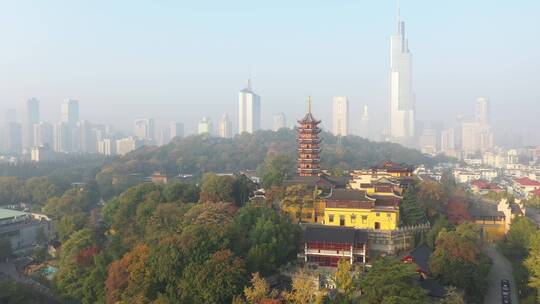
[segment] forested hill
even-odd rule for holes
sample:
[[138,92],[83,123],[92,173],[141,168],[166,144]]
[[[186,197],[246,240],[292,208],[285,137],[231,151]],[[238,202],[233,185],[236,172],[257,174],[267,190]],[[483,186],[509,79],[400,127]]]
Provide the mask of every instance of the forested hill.
[[[176,139],[168,145],[161,147],[146,147],[133,152],[103,167],[101,177],[116,175],[135,173],[149,174],[156,170],[170,174],[193,174],[199,176],[207,172],[236,172],[242,170],[257,169],[270,154],[284,154],[292,160],[296,160],[296,130],[282,129],[278,132],[268,131],[260,131],[253,134],[242,134],[230,139],[220,138],[202,135]],[[336,143],[338,138],[328,133],[322,133],[322,168],[330,170],[351,169],[375,165],[383,161],[389,160],[411,164],[421,164],[432,165],[438,161],[422,154],[418,151],[406,148],[397,144],[382,142],[374,142],[355,136],[342,137],[341,144]]]

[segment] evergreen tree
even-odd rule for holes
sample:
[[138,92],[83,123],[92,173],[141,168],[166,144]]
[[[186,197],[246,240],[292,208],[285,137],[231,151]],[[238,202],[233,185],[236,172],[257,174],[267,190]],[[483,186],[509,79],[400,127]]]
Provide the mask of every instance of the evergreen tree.
[[424,208],[418,203],[417,197],[417,193],[413,186],[409,186],[405,192],[400,208],[401,219],[402,225],[407,226],[411,226],[426,223],[426,212]]

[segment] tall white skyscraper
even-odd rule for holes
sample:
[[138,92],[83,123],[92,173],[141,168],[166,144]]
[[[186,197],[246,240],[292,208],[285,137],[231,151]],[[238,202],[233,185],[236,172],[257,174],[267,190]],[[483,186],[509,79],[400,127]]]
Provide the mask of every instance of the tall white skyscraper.
[[252,133],[260,129],[261,111],[260,96],[259,96],[253,92],[251,84],[251,79],[248,79],[247,83],[247,87],[239,92],[239,132],[240,134],[244,132]]
[[276,113],[273,118],[273,131],[278,131],[279,129],[286,128],[287,124],[286,121],[286,117],[284,113],[280,112],[281,113]]
[[360,125],[359,136],[360,136],[364,138],[369,139],[371,138],[370,129],[368,106],[364,104],[363,110],[360,121]]
[[218,136],[224,138],[228,138],[232,137],[232,123],[227,114],[223,114],[221,118],[218,125]]
[[34,145],[35,139],[34,129],[34,125],[38,123],[40,118],[39,115],[39,101],[35,98],[31,98],[26,101],[25,106],[25,115],[23,125],[23,139],[22,137],[23,144],[23,148],[29,149]]
[[213,127],[212,123],[210,119],[206,117],[203,117],[201,121],[199,122],[198,127],[198,134],[212,134],[213,132]]
[[70,128],[74,128],[79,120],[79,105],[78,101],[72,99],[68,99],[63,103],[61,105],[61,122],[67,123]]
[[475,118],[478,123],[486,125],[490,123],[490,104],[488,99],[483,97],[479,97],[478,99],[477,97],[476,105]]
[[415,136],[415,98],[412,89],[412,55],[408,47],[408,41],[405,35],[405,23],[401,21],[399,17],[399,8],[398,6],[397,33],[391,36],[390,73],[390,136],[392,141],[406,144],[410,144]]
[[349,102],[347,97],[341,96],[333,97],[332,102],[332,133],[337,136],[347,136],[349,133]]

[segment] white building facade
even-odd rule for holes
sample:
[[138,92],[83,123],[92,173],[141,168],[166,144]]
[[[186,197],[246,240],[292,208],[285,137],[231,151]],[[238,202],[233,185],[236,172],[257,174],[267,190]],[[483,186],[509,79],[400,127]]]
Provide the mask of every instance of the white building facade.
[[336,136],[345,136],[349,135],[349,102],[347,97],[343,96],[336,96],[338,97],[333,97],[332,102],[332,133]]
[[261,116],[261,107],[260,96],[253,92],[250,79],[248,78],[247,87],[239,92],[239,121],[238,130],[240,134],[245,132],[250,133],[260,130]]

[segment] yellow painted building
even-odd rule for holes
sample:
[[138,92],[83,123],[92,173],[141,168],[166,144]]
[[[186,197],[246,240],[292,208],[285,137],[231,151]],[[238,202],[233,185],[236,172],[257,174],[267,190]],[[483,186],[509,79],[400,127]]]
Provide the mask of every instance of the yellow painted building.
[[366,192],[358,190],[333,189],[331,195],[325,199],[324,218],[323,224],[331,226],[339,226],[352,227],[362,229],[389,230],[397,230],[399,222],[399,199],[394,197],[384,198],[374,198],[366,196]]
[[281,210],[289,216],[293,222],[314,223],[322,223],[324,219],[324,201],[317,201],[310,204],[302,205],[298,204],[294,204],[282,205]]

